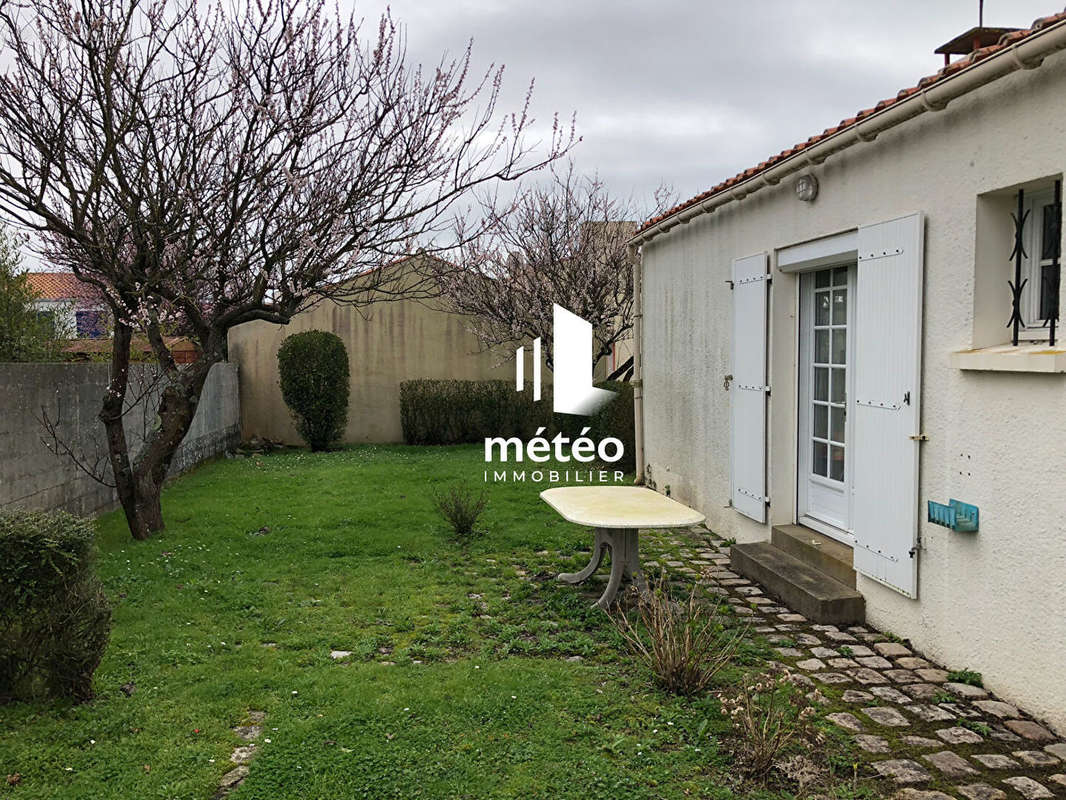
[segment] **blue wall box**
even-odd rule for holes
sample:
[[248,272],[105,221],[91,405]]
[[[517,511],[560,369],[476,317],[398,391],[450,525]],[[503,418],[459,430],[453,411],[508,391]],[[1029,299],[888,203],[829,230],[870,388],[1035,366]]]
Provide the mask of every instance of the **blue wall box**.
[[964,503],[952,498],[947,505],[928,500],[928,521],[961,532],[977,532],[979,525],[979,510],[977,506]]

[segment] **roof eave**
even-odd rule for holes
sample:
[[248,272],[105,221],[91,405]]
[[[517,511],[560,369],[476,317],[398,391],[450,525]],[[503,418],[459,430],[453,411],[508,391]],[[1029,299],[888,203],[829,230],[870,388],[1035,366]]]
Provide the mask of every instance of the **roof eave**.
[[1047,56],[1066,48],[1066,18],[1032,32],[1023,38],[950,74],[936,76],[927,83],[901,92],[897,100],[859,118],[809,145],[797,145],[793,154],[764,168],[756,168],[746,179],[739,176],[705,197],[699,196],[662,219],[638,231],[629,241],[630,247],[638,247],[681,224],[686,224],[696,217],[752,194],[762,188],[780,183],[782,179],[806,167],[821,164],[828,157],[857,143],[872,141],[881,133],[925,112],[943,110],[951,100],[1020,69],[1038,68]]

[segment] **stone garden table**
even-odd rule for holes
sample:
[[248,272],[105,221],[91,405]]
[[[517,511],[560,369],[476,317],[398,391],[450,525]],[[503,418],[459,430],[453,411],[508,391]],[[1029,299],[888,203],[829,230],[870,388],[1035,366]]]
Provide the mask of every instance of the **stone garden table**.
[[569,522],[594,528],[593,550],[589,564],[579,572],[558,574],[558,580],[571,584],[579,584],[589,579],[600,567],[606,548],[611,551],[611,572],[606,588],[594,606],[606,610],[614,600],[624,577],[630,577],[642,592],[648,589],[639,564],[638,537],[640,528],[669,528],[686,527],[700,523],[705,519],[704,515],[650,489],[636,486],[571,486],[547,489],[539,494],[543,500]]

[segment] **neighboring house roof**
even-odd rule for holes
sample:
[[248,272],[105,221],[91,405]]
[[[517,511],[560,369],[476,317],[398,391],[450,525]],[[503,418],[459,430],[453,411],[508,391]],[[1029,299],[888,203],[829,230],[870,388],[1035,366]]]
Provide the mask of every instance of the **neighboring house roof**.
[[[95,339],[76,339],[67,344],[63,349],[73,356],[89,357],[95,355],[111,354],[112,342],[111,338],[97,338]],[[164,336],[164,342],[177,363],[190,363],[196,360],[198,349],[196,344],[189,337],[175,336]],[[147,340],[142,337],[133,337],[131,344],[131,350],[144,356],[152,356],[153,352],[151,346]]]
[[[1030,28],[1012,31],[1003,35],[996,44],[981,48],[945,66],[936,73],[920,80],[917,85],[903,89],[894,97],[885,99],[830,128],[724,181],[660,215],[646,221],[635,234],[633,242],[638,243],[651,237],[650,229],[671,218],[718,195],[734,190],[738,186],[825,141],[859,125],[863,121],[891,107],[917,96],[924,100],[928,89],[987,59],[998,56],[1008,58],[1013,54],[1018,63],[1015,68],[1032,66],[1021,62],[1016,47],[1059,23],[1066,23],[1066,11],[1056,14],[1035,20]],[[935,105],[929,104],[925,110],[938,110]]]
[[80,307],[96,307],[102,305],[98,290],[94,287],[81,281],[72,272],[27,272],[27,277],[30,285],[42,301],[56,301],[71,302]]

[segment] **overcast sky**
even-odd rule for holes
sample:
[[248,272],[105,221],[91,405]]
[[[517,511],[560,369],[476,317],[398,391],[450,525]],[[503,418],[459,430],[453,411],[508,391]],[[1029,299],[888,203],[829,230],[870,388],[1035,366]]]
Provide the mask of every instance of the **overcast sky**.
[[[938,70],[944,62],[932,50],[978,23],[978,0],[645,0],[391,0],[392,17],[406,26],[410,59],[434,64],[444,51],[460,52],[473,37],[475,62],[483,69],[493,62],[506,65],[504,108],[518,106],[530,78],[536,78],[534,103],[539,122],[547,122],[554,111],[577,114],[578,133],[584,138],[573,155],[581,171],[598,171],[616,193],[646,195],[664,180],[684,199],[832,125]],[[1035,18],[1061,11],[1063,0],[986,0],[985,25],[1027,28]],[[355,1],[356,14],[375,20],[387,3]]]

